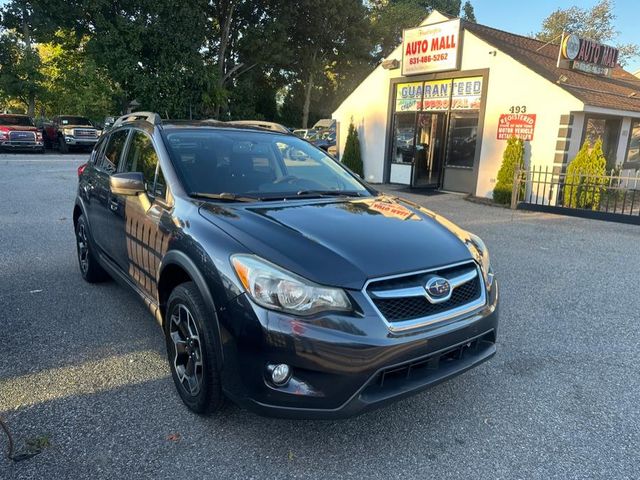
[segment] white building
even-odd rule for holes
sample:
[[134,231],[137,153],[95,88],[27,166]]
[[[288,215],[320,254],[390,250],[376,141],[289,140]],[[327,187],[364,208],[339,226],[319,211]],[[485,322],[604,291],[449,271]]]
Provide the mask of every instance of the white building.
[[375,183],[393,183],[470,193],[483,197],[491,197],[507,139],[514,134],[525,139],[525,164],[560,172],[576,154],[583,142],[602,138],[609,168],[640,169],[638,146],[640,139],[640,80],[616,65],[617,50],[572,36],[563,39],[562,46],[543,42],[433,12],[419,27],[405,31],[404,41],[345,100],[332,115],[338,124],[338,153],[342,155],[350,121],[359,131],[366,180]]

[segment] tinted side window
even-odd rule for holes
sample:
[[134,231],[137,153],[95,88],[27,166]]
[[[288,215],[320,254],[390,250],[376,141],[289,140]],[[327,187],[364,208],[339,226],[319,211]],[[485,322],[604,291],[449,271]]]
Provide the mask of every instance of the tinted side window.
[[126,142],[128,130],[124,130],[121,130],[114,133],[110,136],[101,162],[99,166],[100,168],[110,174],[116,173],[119,159]]
[[144,178],[146,189],[149,195],[156,196],[154,189],[155,175],[158,162],[158,158],[150,138],[145,133],[138,131],[134,131],[122,170],[124,172],[141,172]]
[[91,154],[89,162],[95,165],[97,164],[100,157],[101,152],[103,149],[105,141],[105,137],[102,137],[96,144]]

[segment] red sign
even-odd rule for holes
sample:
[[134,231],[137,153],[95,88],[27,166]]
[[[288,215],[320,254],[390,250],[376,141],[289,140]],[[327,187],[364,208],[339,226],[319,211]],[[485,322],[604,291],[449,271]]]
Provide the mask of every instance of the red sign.
[[506,140],[514,136],[523,140],[533,140],[536,120],[536,114],[501,114],[499,120],[497,132],[497,140]]

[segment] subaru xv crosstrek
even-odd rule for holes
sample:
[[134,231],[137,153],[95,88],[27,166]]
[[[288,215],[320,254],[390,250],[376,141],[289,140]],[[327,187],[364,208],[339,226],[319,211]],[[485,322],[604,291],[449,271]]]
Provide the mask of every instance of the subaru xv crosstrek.
[[100,138],[88,161],[78,169],[79,181],[73,216],[80,270],[84,280],[95,283],[111,276],[135,291],[163,328],[172,378],[183,402],[194,412],[207,413],[220,409],[226,398],[261,414],[303,418],[333,418],[351,416],[408,396],[475,367],[495,354],[498,319],[498,288],[486,246],[479,238],[413,202],[379,192],[320,149],[294,135],[224,122],[168,122],[151,113],[136,113],[118,119],[111,130]]

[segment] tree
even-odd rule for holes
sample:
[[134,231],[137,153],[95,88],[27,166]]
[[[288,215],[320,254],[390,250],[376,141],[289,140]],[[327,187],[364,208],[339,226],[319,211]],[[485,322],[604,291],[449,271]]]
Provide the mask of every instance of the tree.
[[524,168],[524,144],[522,140],[514,136],[508,139],[506,148],[503,154],[503,161],[497,176],[497,182],[493,192],[493,198],[494,202],[507,205],[511,203],[514,178],[516,170]]
[[26,107],[28,115],[32,116],[35,114],[36,100],[41,90],[40,82],[42,78],[39,72],[40,61],[33,45],[33,37],[34,23],[37,19],[32,3],[28,0],[14,0],[2,8],[0,12],[1,22],[0,27],[8,30],[0,39],[0,87],[7,95],[20,100]]
[[470,22],[476,23],[476,19],[474,11],[473,5],[467,0],[464,4],[462,8],[463,13],[461,18]]
[[[75,49],[82,42],[82,48],[98,67],[107,71],[112,82],[122,94],[119,110],[124,110],[129,102],[136,99],[144,109],[152,109],[173,117],[187,117],[195,106],[202,108],[203,102],[216,97],[211,91],[215,74],[205,60],[203,51],[209,19],[203,14],[208,6],[208,0],[122,0],[112,1],[76,0],[66,3],[62,9],[60,3],[47,0],[29,0],[34,14],[29,17],[34,25],[35,39],[40,42],[60,42],[48,26],[53,25],[60,29],[74,33],[63,43],[63,48]],[[10,0],[9,9],[24,0]]]
[[564,188],[564,206],[575,208],[582,208],[598,210],[602,191],[606,183],[606,159],[603,153],[602,146],[602,140],[598,139],[591,150],[588,140],[585,141],[577,155],[568,166]]
[[10,32],[0,36],[0,89],[8,97],[18,100],[24,107],[28,115],[33,116],[35,112],[36,100],[42,90],[42,76],[39,71],[40,63],[38,55],[20,39],[18,35]]
[[374,0],[369,2],[371,6],[370,14],[371,22],[371,33],[376,59],[380,60],[388,56],[402,41],[402,30],[417,26],[435,9],[442,13],[456,16],[460,15],[461,0]]
[[71,33],[60,30],[55,35],[57,41],[39,44],[37,48],[41,63],[40,71],[43,78],[42,83],[43,91],[40,96],[41,113],[49,117],[62,114],[74,114],[86,116],[100,123],[107,116],[118,111],[122,94],[111,80],[105,68],[97,65],[92,57],[87,54],[84,48],[88,39],[82,39],[78,44]]
[[[615,16],[613,0],[601,0],[591,8],[584,8],[576,6],[565,9],[557,9],[544,19],[541,30],[534,35],[537,39],[547,42],[559,42],[563,32],[576,34],[582,37],[603,43],[615,42],[619,34],[615,27]],[[627,62],[640,55],[640,46],[633,43],[614,43],[620,51],[618,62],[624,66]]]
[[368,50],[367,32],[368,22],[365,8],[361,0],[325,0],[320,6],[315,0],[294,0],[289,3],[289,14],[286,19],[288,27],[287,36],[290,40],[291,45],[289,70],[295,82],[302,83],[304,90],[304,99],[301,123],[303,128],[307,128],[311,103],[315,88],[323,77],[332,69],[336,62],[342,61],[343,57],[349,57],[360,53],[365,54]]
[[342,161],[350,170],[364,178],[363,162],[361,156],[360,142],[359,141],[358,133],[352,121],[349,126],[344,152],[342,157]]

